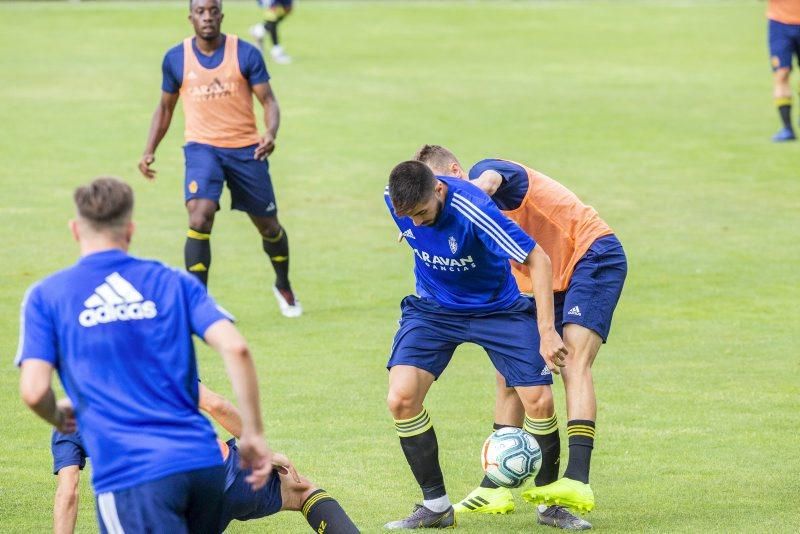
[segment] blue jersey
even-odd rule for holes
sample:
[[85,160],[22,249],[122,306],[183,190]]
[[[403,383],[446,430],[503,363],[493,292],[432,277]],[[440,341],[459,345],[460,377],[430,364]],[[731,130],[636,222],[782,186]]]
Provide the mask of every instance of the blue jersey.
[[[250,86],[268,82],[270,78],[262,54],[255,46],[239,39],[237,58],[241,74],[248,82]],[[183,44],[181,43],[167,51],[162,62],[162,91],[174,94],[178,93],[183,82],[184,60]],[[222,45],[209,57],[199,51],[196,46],[196,37],[192,41],[192,49],[196,57],[202,66],[207,69],[213,69],[219,66],[224,59],[225,43],[225,36],[223,35]]]
[[54,274],[30,288],[23,303],[18,364],[27,359],[45,360],[56,368],[67,395],[73,402],[83,442],[93,461],[93,485],[97,493],[116,491],[182,472],[223,465],[212,426],[198,411],[198,374],[192,335],[202,336],[213,323],[229,318],[208,295],[203,285],[193,277],[157,262],[135,258],[117,249],[87,255],[71,267]]
[[509,161],[497,159],[484,159],[475,164],[468,173],[470,180],[475,180],[483,173],[490,170],[499,173],[502,177],[502,183],[491,197],[501,210],[510,211],[520,207],[528,191],[529,179],[527,172],[522,166]]
[[468,312],[496,311],[508,308],[518,299],[519,292],[510,271],[509,258],[523,263],[536,243],[512,221],[503,215],[489,197],[473,184],[463,180],[436,176],[449,187],[440,214],[433,226],[415,226],[410,217],[397,217],[386,189],[385,200],[393,218],[414,253],[415,263],[416,291],[420,297],[433,300],[446,309]]

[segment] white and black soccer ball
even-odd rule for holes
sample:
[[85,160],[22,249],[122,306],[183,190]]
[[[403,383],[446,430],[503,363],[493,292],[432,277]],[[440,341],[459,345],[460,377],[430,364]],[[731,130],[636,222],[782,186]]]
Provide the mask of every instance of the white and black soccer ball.
[[482,464],[486,476],[492,481],[502,487],[513,488],[519,487],[528,479],[535,476],[541,467],[542,459],[541,449],[532,435],[518,428],[506,427],[493,432],[484,443],[481,456]]

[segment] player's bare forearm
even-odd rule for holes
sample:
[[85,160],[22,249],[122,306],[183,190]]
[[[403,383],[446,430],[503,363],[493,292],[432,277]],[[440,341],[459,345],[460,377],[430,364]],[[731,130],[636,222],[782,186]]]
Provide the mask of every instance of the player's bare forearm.
[[200,383],[199,388],[199,403],[200,409],[206,412],[233,436],[237,438],[241,437],[242,427],[242,420],[238,409],[227,399]]
[[63,409],[57,404],[55,394],[51,385],[53,367],[48,363],[41,360],[32,359],[24,361],[21,368],[20,387],[20,394],[23,401],[35,414],[62,432],[71,432],[75,430],[74,422],[71,418],[71,410]]
[[542,250],[540,246],[536,246],[529,254],[525,262],[529,269],[531,276],[537,312],[537,324],[540,335],[540,351],[548,366],[554,372],[558,372],[558,367],[562,367],[567,351],[561,338],[555,330],[552,276],[552,265],[548,255]]
[[255,150],[254,155],[254,159],[265,159],[275,150],[275,142],[280,124],[280,111],[278,103],[272,90],[269,83],[265,83],[257,84],[252,87],[253,92],[263,107],[264,115],[264,121],[266,129],[265,134]]
[[240,435],[249,434],[263,434],[258,387],[255,367],[248,347],[244,339],[233,324],[225,320],[221,320],[209,327],[205,335],[206,342],[222,356],[229,377],[237,400],[240,413]]
[[138,165],[140,171],[147,179],[155,179],[156,171],[149,166],[155,161],[154,155],[158,146],[166,134],[170,126],[174,111],[178,98],[178,93],[174,94],[162,92],[162,97],[153,114],[146,144],[143,154]]

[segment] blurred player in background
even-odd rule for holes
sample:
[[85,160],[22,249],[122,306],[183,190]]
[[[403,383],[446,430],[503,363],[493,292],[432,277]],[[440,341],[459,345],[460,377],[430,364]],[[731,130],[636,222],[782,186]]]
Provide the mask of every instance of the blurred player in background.
[[[247,344],[227,315],[194,277],[154,261],[136,258],[127,254],[133,233],[133,192],[127,184],[112,178],[99,178],[74,192],[77,215],[69,224],[82,258],[73,266],[60,271],[31,286],[24,297],[20,327],[20,343],[15,362],[20,368],[20,396],[33,412],[66,435],[80,427],[82,441],[93,462],[93,480],[101,532],[144,531],[214,533],[222,510],[226,474],[213,428],[198,410],[198,373],[192,335],[200,337],[222,356],[242,412],[242,434],[239,444],[243,467],[253,469],[248,480],[256,491],[265,485],[271,471],[271,452],[264,441],[256,372]],[[54,368],[69,399],[75,399],[74,410],[70,403],[57,403],[51,384]]]
[[[272,458],[273,474],[266,486],[255,492],[246,481],[250,471],[240,468],[238,447],[234,438],[226,442],[218,441],[224,462],[226,475],[223,509],[219,529],[221,533],[232,520],[245,521],[265,517],[284,510],[301,511],[313,530],[330,534],[354,534],[358,530],[335,499],[300,475],[288,459],[280,453],[274,453]],[[54,472],[59,476],[54,511],[54,534],[73,534],[77,516],[79,470],[84,468],[87,456],[78,432],[66,435],[54,430],[51,450],[54,458]],[[199,408],[211,416],[235,437],[241,436],[242,422],[238,410],[228,399],[199,384]]]
[[264,9],[264,22],[256,25],[251,28],[251,34],[257,42],[260,49],[264,52],[264,38],[268,33],[273,46],[270,51],[270,55],[276,63],[283,64],[291,63],[291,57],[287,54],[279,43],[278,30],[278,25],[292,12],[293,6],[293,0],[257,0],[257,3]]
[[[146,178],[153,180],[157,172],[151,167],[156,149],[169,128],[177,101],[182,96],[185,119],[185,179],[184,194],[189,217],[189,228],[184,250],[186,269],[207,285],[211,260],[210,237],[224,182],[230,190],[233,209],[246,212],[261,235],[263,249],[271,261],[276,277],[273,293],[284,316],[295,317],[302,315],[302,309],[292,290],[289,278],[289,244],[286,232],[279,222],[267,158],[273,152],[280,119],[278,104],[269,83],[269,78],[263,58],[257,49],[234,36],[221,33],[222,13],[220,0],[191,0],[189,17],[196,35],[166,52],[162,66],[163,76],[161,99],[154,113],[144,153],[139,163],[139,169]],[[259,135],[253,110],[253,94],[264,108],[265,136]]]
[[[534,435],[542,450],[542,468],[536,479],[557,470],[560,449],[549,445],[557,428],[551,389],[552,371],[562,364],[566,350],[554,326],[551,263],[546,253],[517,224],[503,216],[487,195],[467,181],[435,175],[427,166],[418,161],[406,161],[393,168],[385,195],[386,206],[415,257],[416,296],[408,296],[401,302],[402,315],[389,358],[389,391],[387,400],[405,457],[422,491],[424,500],[408,517],[388,524],[384,528],[446,528],[455,525],[454,511],[447,494],[438,457],[438,439],[423,403],[430,388],[447,366],[457,346],[469,342],[482,346],[507,385],[514,388],[524,405],[524,430]],[[508,266],[510,258],[531,267],[538,313],[535,317],[531,300],[521,296]]]
[[773,71],[773,91],[774,101],[782,123],[782,127],[772,138],[774,142],[782,142],[795,140],[796,136],[792,124],[791,114],[792,100],[792,93],[790,85],[790,74],[792,67],[793,57],[797,57],[800,62],[800,0],[768,0],[767,14],[768,22],[768,36],[771,64]]
[[[552,265],[556,326],[568,350],[566,364],[561,371],[567,399],[569,461],[563,479],[546,481],[537,478],[537,487],[543,482],[552,484],[527,490],[522,496],[534,502],[552,504],[552,500],[544,497],[556,486],[571,497],[560,502],[589,512],[594,506],[594,497],[589,482],[590,459],[594,443],[596,404],[591,368],[601,346],[607,340],[614,310],[619,299],[627,272],[627,263],[623,248],[611,229],[590,206],[583,204],[577,196],[559,183],[532,169],[508,160],[486,159],[477,163],[466,173],[452,152],[438,145],[423,145],[414,158],[425,163],[437,174],[467,179],[489,195],[504,214],[516,222],[543,247],[551,259]],[[457,512],[507,513],[515,508],[511,491],[497,486],[485,477],[480,485],[455,507]],[[494,429],[510,426],[522,427],[524,411],[517,395],[498,373]],[[559,505],[539,508],[539,522],[563,528],[578,529],[590,528],[589,522],[576,517]],[[531,274],[527,266],[512,261],[513,273],[521,293],[531,295],[533,290]],[[561,447],[556,426],[554,447]],[[553,476],[558,475],[557,465]]]

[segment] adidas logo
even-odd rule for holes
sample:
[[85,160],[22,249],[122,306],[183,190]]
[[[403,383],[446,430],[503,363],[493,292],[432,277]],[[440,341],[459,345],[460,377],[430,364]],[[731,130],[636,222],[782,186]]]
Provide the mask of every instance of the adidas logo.
[[79,315],[79,323],[86,328],[110,322],[149,319],[156,317],[157,311],[154,301],[147,300],[127,281],[119,273],[115,272],[105,278],[105,282],[96,288],[93,294],[83,302],[86,307]]
[[581,312],[578,306],[574,306],[573,308],[568,311],[567,315],[580,316],[581,316]]
[[197,74],[193,71],[190,71],[187,77],[188,77],[189,80],[194,80],[198,78]]
[[265,210],[265,211],[269,212],[270,211],[274,211],[276,208],[276,206],[274,202],[270,202],[267,206]]
[[403,232],[402,231],[402,236],[409,239],[415,239],[415,237],[411,229],[408,229]]
[[545,366],[540,373],[540,376],[552,375],[550,369],[546,366]]

